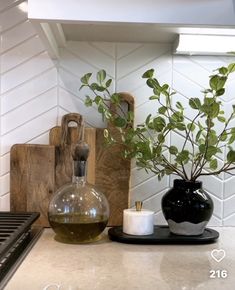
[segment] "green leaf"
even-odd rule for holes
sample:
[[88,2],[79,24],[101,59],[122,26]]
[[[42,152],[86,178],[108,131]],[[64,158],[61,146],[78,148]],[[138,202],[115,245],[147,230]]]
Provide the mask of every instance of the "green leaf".
[[182,113],[183,112],[177,112],[177,111],[172,114],[172,119],[177,122],[183,122],[184,121],[184,117]]
[[196,127],[194,123],[193,122],[188,124],[187,123],[187,127],[189,131],[193,132],[194,131]]
[[92,83],[90,86],[92,90],[97,90],[98,84],[96,83]]
[[162,152],[162,148],[163,149],[161,145],[158,146],[153,148],[154,154],[157,154],[155,155],[160,156]]
[[176,159],[175,160],[180,163],[184,162],[184,163],[188,161],[189,157],[189,152],[188,150],[184,150],[182,151],[178,154]]
[[95,105],[100,105],[101,104],[103,100],[101,96],[96,96],[94,100],[94,102],[97,104]]
[[168,84],[164,84],[161,89],[163,90],[161,91],[167,91],[169,89],[169,85]]
[[97,80],[101,85],[104,80],[105,80],[106,76],[106,71],[105,70],[101,70],[97,72],[97,77],[96,75],[97,78]]
[[121,128],[126,127],[126,120],[125,119],[118,116],[118,118],[117,116],[114,120],[114,125],[117,127]]
[[216,96],[221,96],[225,93],[225,89],[223,87],[221,90],[220,88],[217,92],[216,90]]
[[221,123],[225,123],[226,122],[226,118],[222,116],[217,116],[218,121],[223,122]]
[[165,138],[163,134],[159,134],[158,136],[158,140],[161,144],[162,143],[165,141]]
[[231,163],[235,162],[235,151],[234,150],[230,150],[227,155],[227,160],[230,164]]
[[[165,90],[160,90],[162,94],[167,98],[165,99],[169,99],[169,92],[168,92]],[[167,102],[168,102],[168,101],[167,100]]]
[[160,117],[157,117],[153,119],[153,124],[154,128],[157,132],[161,132],[164,128],[166,125],[165,119],[159,116]]
[[176,108],[178,108],[180,110],[184,110],[184,108],[181,103],[182,102],[177,101],[176,104]]
[[88,73],[86,74],[80,79],[83,84],[87,85],[91,76],[92,76],[92,73]]
[[230,63],[232,64],[229,64],[228,68],[228,72],[231,73],[235,71],[235,63]]
[[209,134],[208,140],[208,144],[214,146],[212,145],[216,145],[218,141],[218,136],[217,138],[216,134]]
[[205,144],[205,140],[201,138],[198,140],[198,144],[200,145]]
[[211,118],[216,118],[218,116],[220,109],[220,104],[215,102],[209,103],[207,103],[208,100],[212,100],[208,98],[205,99],[205,103],[206,104],[202,105],[201,110],[207,115]]
[[154,73],[154,69],[149,69],[149,70],[145,72],[142,76],[142,78],[152,78]]
[[229,70],[225,67],[222,67],[218,69],[219,73],[223,75],[226,75],[228,71]]
[[106,88],[102,86],[98,86],[97,85],[96,90],[100,92],[104,92]]
[[184,131],[186,128],[185,124],[183,123],[176,123],[176,128],[181,131]]
[[228,136],[229,135],[225,132],[224,131],[221,135],[220,140],[222,141],[226,141]]
[[205,97],[204,100],[204,104],[208,106],[212,105],[215,101],[216,100],[212,97]]
[[119,105],[121,100],[121,96],[119,94],[115,93],[111,95],[110,99],[113,104]]
[[93,101],[92,100],[89,96],[86,96],[85,104],[87,107],[92,106]]
[[199,130],[196,135],[196,140],[195,138],[196,142],[198,142],[199,138],[201,137],[202,131],[203,130]]
[[170,146],[169,149],[170,154],[175,155],[178,153],[178,150],[176,146]]
[[110,87],[111,83],[112,83],[112,79],[108,79],[105,84],[106,88]]
[[206,159],[208,160],[214,155],[218,152],[217,147],[213,146],[208,146],[206,154]]
[[227,79],[227,78],[228,77],[215,75],[211,77],[210,80],[210,85],[211,89],[212,89],[216,91],[217,91],[223,88]]
[[190,107],[194,109],[198,109],[197,110],[201,108],[201,103],[199,98],[190,98],[189,103]]
[[210,165],[210,169],[215,170],[216,170],[218,166],[218,162],[217,159],[212,159],[209,164]]
[[171,175],[173,173],[172,169],[166,168],[165,172],[166,174],[167,175]]
[[149,129],[154,130],[154,127],[153,122],[149,122],[147,126]]
[[158,81],[154,78],[155,79],[150,79],[152,78],[148,79],[147,79],[146,83],[149,87],[154,89],[154,88],[158,89],[161,88]]
[[109,111],[105,110],[104,113],[104,115],[107,120],[111,119],[112,115]]
[[149,114],[146,119],[145,122],[146,125],[148,126],[149,123],[152,115],[150,114]]
[[233,143],[234,143],[235,139],[235,134],[233,133],[230,137],[228,143],[229,145]]
[[102,114],[105,113],[106,110],[105,109],[103,105],[104,104],[99,104],[98,107],[98,112]]
[[160,114],[164,115],[167,110],[167,107],[163,106],[158,109],[159,114]]
[[204,154],[206,150],[206,148],[205,144],[201,144],[199,147],[199,149],[200,153]]
[[156,95],[152,95],[154,96],[150,96],[149,99],[150,100],[159,100],[160,97]]

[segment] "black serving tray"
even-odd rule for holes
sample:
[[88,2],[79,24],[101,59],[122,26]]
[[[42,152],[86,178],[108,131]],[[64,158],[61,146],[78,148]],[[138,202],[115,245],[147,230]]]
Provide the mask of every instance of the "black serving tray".
[[170,233],[168,226],[154,226],[154,233],[150,235],[131,235],[123,233],[122,226],[114,227],[109,229],[108,233],[110,240],[119,242],[123,243],[136,244],[201,244],[212,243],[216,241],[219,237],[219,233],[212,229],[206,228],[203,234],[198,236],[183,236],[177,235]]

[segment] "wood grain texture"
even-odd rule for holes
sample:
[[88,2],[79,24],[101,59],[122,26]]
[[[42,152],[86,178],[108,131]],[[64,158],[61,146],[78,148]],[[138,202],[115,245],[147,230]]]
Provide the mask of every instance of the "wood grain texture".
[[122,158],[121,154],[123,147],[119,145],[115,145],[108,148],[104,146],[104,129],[96,129],[96,167],[95,169],[96,183],[97,188],[101,190],[106,196],[109,202],[110,207],[110,211],[109,226],[122,225],[123,214],[123,210],[129,207],[129,185],[130,177],[131,165],[130,161]]
[[[81,115],[75,113],[71,113],[63,116],[61,123],[61,127],[55,127],[50,130],[49,137],[49,144],[55,146],[55,182],[54,189],[56,190],[65,184],[71,182],[72,174],[72,157],[71,152],[73,148],[73,145],[77,143],[82,137],[83,123],[83,119]],[[72,127],[68,127],[71,122],[75,122],[76,126]]]
[[[69,144],[65,144],[62,147],[62,138],[61,140],[62,132],[62,127],[56,126],[51,129],[49,135],[49,141],[50,145],[54,145],[56,149],[55,164],[55,189],[57,189],[62,185],[66,183],[71,182],[72,173],[72,161],[71,152],[73,145],[77,143],[80,137],[80,134],[75,127],[68,127],[68,132]],[[96,149],[96,128],[85,128],[84,140],[86,141],[90,148],[90,151],[87,163],[88,161],[87,181],[92,184],[95,184],[95,171]]]
[[[110,207],[110,212],[109,225],[112,226],[122,225],[123,219],[123,210],[129,207],[129,191],[130,185],[131,165],[131,161],[127,160],[122,157],[122,153],[124,149],[124,146],[119,144],[109,147],[104,146],[104,129],[96,129],[96,169],[95,173],[96,177],[96,186],[101,189],[108,199]],[[123,103],[127,103],[127,110],[130,111],[130,110],[134,112],[134,97],[127,93],[121,93],[121,98]],[[113,137],[118,140],[120,138],[120,134],[118,130],[110,124],[108,122],[107,128]]]
[[49,202],[54,191],[54,178],[55,174],[54,170],[55,156],[55,151],[54,146],[26,144],[17,144],[12,146],[10,154],[10,174],[11,210],[18,212],[33,211],[40,212],[40,217],[35,224],[43,226],[48,226],[47,214]]

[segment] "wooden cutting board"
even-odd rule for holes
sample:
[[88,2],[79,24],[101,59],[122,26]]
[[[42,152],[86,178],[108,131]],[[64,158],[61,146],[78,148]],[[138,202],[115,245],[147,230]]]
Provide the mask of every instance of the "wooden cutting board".
[[[68,134],[62,137],[67,140],[70,145],[67,145],[63,146],[64,150],[58,147],[51,145],[23,144],[16,144],[12,146],[10,154],[10,199],[11,211],[18,212],[35,211],[40,213],[40,217],[34,224],[46,227],[49,226],[47,215],[49,202],[53,193],[54,193],[57,188],[67,182],[70,182],[72,173],[70,169],[71,165],[70,156],[70,146],[76,140],[80,137],[80,131],[79,124],[82,123],[82,117],[78,114],[68,114],[63,119],[67,130],[62,130]],[[73,121],[77,123],[78,127],[68,128],[67,126],[69,121]],[[65,165],[62,162],[64,157]],[[59,138],[61,141],[61,137],[59,134]],[[65,156],[69,156],[66,160]]]
[[[96,159],[95,178],[95,182],[96,186],[102,190],[108,198],[110,206],[110,213],[109,225],[112,226],[122,225],[123,219],[123,210],[129,207],[129,191],[130,185],[131,165],[131,161],[123,158],[122,154],[124,146],[119,144],[109,147],[104,147],[104,129],[96,129]],[[134,99],[132,95],[125,93],[121,94],[123,105],[125,102],[128,106],[128,110],[134,111]],[[112,135],[113,136],[118,139],[120,136],[120,132],[109,123],[108,122],[107,128]]]
[[10,197],[11,211],[20,212],[30,211],[31,212],[40,212],[40,218],[34,223],[43,226],[48,226],[47,212],[49,201],[54,191],[54,182],[55,172],[54,168],[55,160],[55,151],[54,146],[44,145],[21,144],[17,144],[12,146],[10,154]]
[[[55,146],[55,191],[61,186],[71,181],[72,171],[72,159],[71,152],[74,146],[79,140],[84,138],[81,134],[83,134],[83,120],[82,116],[76,113],[70,113],[62,117],[61,126],[56,126],[51,129],[49,135],[49,144]],[[92,128],[85,128],[85,136],[85,140],[90,147],[90,152],[88,160],[88,166],[87,179],[90,184],[95,184],[95,166],[96,134],[96,129]],[[71,127],[68,125],[72,122],[76,123],[76,126]]]
[[[104,147],[104,128],[85,128],[84,138],[90,148],[90,152],[88,160],[88,168],[87,179],[90,184],[95,184],[98,189],[105,194],[109,202],[110,208],[110,216],[108,225],[111,226],[122,225],[123,210],[129,207],[129,186],[131,170],[131,162],[122,158],[121,153],[123,150],[123,145],[117,145],[110,147]],[[71,156],[70,152],[73,144],[79,140],[79,134],[76,128],[67,126],[72,121],[79,123],[70,113],[62,118],[62,125],[54,127],[50,131],[50,145],[56,145],[56,152],[60,152],[66,148],[67,152],[61,153],[56,153],[56,179],[60,182],[54,187],[58,188],[62,184],[71,180],[72,168]],[[134,113],[134,98],[130,94],[122,93],[121,95],[123,102],[128,105],[128,110],[132,110]],[[118,136],[119,134],[118,130],[108,123],[107,128],[113,135]]]
[[[14,145],[11,149],[10,158],[10,177],[11,211],[37,211],[41,213],[41,216],[37,223],[43,226],[48,226],[47,213],[49,201],[53,192],[60,186],[71,181],[72,171],[71,148],[81,137],[81,128],[83,124],[82,117],[78,114],[71,113],[66,115],[62,118],[62,127],[56,126],[50,130],[50,145],[18,144]],[[86,128],[84,138],[90,147],[90,154],[88,160],[88,172],[87,177],[89,182],[96,185],[108,198],[110,206],[110,214],[109,225],[122,225],[122,220],[123,210],[129,206],[129,196],[130,161],[124,160],[121,156],[122,147],[120,145],[108,148],[104,148],[104,129]],[[127,94],[123,94],[123,100],[129,104],[129,109],[133,110],[134,106],[134,101],[133,97]],[[115,128],[112,128],[108,123],[108,129],[114,134],[118,134]],[[75,122],[77,127],[69,127],[69,122]]]

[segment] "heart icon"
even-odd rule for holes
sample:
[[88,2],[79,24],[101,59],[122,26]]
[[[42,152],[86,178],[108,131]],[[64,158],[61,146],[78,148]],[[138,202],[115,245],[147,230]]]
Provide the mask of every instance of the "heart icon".
[[211,256],[215,261],[219,263],[220,262],[225,258],[226,254],[224,250],[222,249],[214,249],[213,251],[212,249]]

